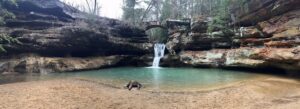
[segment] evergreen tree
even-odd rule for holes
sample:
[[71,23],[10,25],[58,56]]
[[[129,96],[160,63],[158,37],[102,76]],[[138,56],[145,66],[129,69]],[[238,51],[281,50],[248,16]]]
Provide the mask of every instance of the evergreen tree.
[[5,20],[10,19],[14,19],[15,17],[15,15],[4,8],[4,6],[17,6],[17,4],[16,0],[1,0],[0,3],[0,26],[5,24]]
[[172,13],[171,8],[172,10],[172,5],[170,1],[172,0],[165,0],[163,4],[162,13],[161,19],[159,20],[164,20],[170,18],[172,18]]
[[131,22],[135,24],[135,12],[136,0],[124,0],[123,13],[123,18],[122,16],[123,20]]

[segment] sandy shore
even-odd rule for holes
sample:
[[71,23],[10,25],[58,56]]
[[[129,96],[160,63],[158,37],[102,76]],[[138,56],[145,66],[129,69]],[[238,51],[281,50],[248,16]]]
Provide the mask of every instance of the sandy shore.
[[131,91],[107,86],[97,82],[83,80],[74,78],[68,79],[62,79],[43,81],[26,82],[10,84],[0,85],[0,109],[27,109],[31,108],[38,109],[220,109],[294,109],[298,109],[300,105],[300,81],[296,80],[273,77],[260,80],[252,80],[240,83],[230,87],[206,91],[173,93],[167,92],[151,92],[143,90],[137,91]]

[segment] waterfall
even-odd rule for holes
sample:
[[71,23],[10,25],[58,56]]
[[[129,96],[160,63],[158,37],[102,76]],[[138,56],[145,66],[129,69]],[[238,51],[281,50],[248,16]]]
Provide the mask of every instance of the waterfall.
[[165,45],[163,44],[155,44],[154,47],[154,53],[155,53],[154,57],[155,55],[152,66],[154,68],[158,68],[159,66],[160,60],[163,56],[164,58]]
[[244,35],[245,28],[244,27],[240,27],[240,37],[243,37]]

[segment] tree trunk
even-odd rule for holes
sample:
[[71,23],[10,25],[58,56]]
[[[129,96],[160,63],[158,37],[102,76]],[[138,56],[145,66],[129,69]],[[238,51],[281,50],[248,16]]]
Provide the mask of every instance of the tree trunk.
[[97,1],[98,0],[94,0],[94,13],[93,11],[94,15],[97,15],[97,12],[96,14],[97,10],[97,4],[98,6]]

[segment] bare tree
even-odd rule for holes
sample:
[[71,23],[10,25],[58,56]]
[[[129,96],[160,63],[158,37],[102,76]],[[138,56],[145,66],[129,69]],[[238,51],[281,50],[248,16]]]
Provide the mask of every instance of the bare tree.
[[67,0],[60,0],[71,6],[75,8],[84,12],[86,12],[93,15],[100,15],[101,6],[98,4],[100,4],[100,0],[85,0],[85,3],[81,4],[76,4],[75,2],[71,2]]
[[151,0],[151,1],[148,5],[148,6],[143,15],[140,22],[142,22],[151,9],[156,3],[156,1],[155,0]]
[[[99,15],[100,14],[100,10],[101,8],[98,4],[100,3],[98,1],[100,0],[85,0],[88,8],[89,9],[89,13],[95,15]],[[93,7],[90,6],[94,5],[93,6]]]

